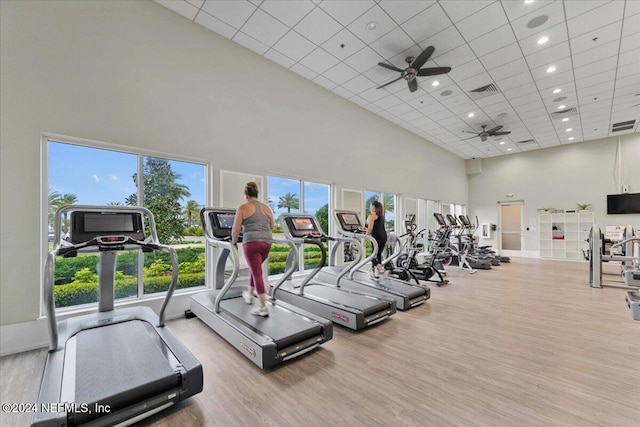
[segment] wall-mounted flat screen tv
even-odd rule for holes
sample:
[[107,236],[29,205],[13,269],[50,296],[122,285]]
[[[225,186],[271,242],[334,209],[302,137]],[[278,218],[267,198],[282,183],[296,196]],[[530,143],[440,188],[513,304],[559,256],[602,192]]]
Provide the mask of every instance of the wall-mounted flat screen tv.
[[607,214],[636,214],[640,213],[640,193],[625,193],[623,194],[607,195]]

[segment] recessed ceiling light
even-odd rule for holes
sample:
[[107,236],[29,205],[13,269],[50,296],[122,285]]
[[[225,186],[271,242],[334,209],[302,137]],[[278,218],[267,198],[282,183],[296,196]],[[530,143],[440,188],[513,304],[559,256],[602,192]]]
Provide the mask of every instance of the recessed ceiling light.
[[562,122],[566,122],[569,121],[569,118],[564,118],[563,117]]
[[508,152],[512,151],[512,148],[508,148],[507,150]]
[[553,94],[557,94],[557,93],[561,92],[561,89],[559,88],[557,88],[553,90]]
[[536,0],[524,0],[525,5],[526,4],[530,4],[534,2]]
[[558,106],[557,108],[560,110],[567,108],[565,107],[567,106],[563,104],[563,105]]
[[440,82],[436,80],[436,82],[435,80],[432,84],[433,87],[439,86],[440,84]]
[[367,29],[372,31],[376,29],[378,25],[379,24],[375,21],[370,21],[366,26]]
[[568,128],[567,127],[566,132],[570,132],[574,129],[571,128]]
[[537,44],[541,45],[547,43],[549,40],[550,39],[546,36],[544,36],[539,39],[538,38]]
[[469,119],[470,118],[475,116],[476,115],[472,112],[468,114]]
[[501,145],[505,145],[505,141],[501,141],[500,144]]
[[567,139],[571,141],[575,139],[574,137],[570,137],[570,138]]
[[551,67],[547,68],[546,72],[548,73],[552,73],[552,72],[556,71],[556,67],[554,66],[549,66]]

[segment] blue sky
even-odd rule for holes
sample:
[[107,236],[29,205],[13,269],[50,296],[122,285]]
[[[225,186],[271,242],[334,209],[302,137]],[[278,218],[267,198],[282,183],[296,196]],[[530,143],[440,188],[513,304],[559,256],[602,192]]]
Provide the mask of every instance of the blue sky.
[[[300,180],[270,176],[268,178],[268,199],[272,202],[271,205],[274,209],[274,213],[276,217],[287,211],[283,208],[277,208],[280,197],[288,193],[295,194],[300,200]],[[328,203],[329,199],[329,185],[325,184],[320,184],[305,182],[304,191],[304,205],[306,213],[315,214],[318,209]]]
[[[137,170],[137,155],[108,150],[51,142],[48,147],[49,163],[49,192],[57,192],[61,194],[76,194],[78,204],[102,205],[112,202],[119,202],[124,204],[126,198],[137,191],[132,176]],[[182,176],[178,182],[187,186],[192,195],[189,199],[196,200],[200,205],[204,205],[205,195],[205,165],[175,161],[170,161],[173,171]],[[182,200],[180,204],[185,205],[187,200]]]

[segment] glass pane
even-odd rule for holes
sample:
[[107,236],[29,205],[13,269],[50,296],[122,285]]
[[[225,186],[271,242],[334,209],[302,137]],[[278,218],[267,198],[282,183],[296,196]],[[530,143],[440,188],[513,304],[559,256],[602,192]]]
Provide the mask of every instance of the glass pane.
[[392,232],[395,230],[395,220],[396,222],[395,213],[395,202],[396,198],[395,194],[387,193],[383,193],[383,204],[385,220],[385,223],[387,231]]
[[[276,220],[276,226],[273,231],[273,238],[285,238],[277,218],[283,213],[295,213],[300,211],[300,181],[298,180],[273,176],[268,176],[267,181],[267,203],[273,212]],[[274,243],[271,248],[268,261],[268,275],[283,274],[286,267],[286,262],[290,249],[289,245]]]
[[[303,182],[303,189],[304,190],[303,205],[304,213],[312,214],[317,218],[321,228],[327,235],[329,232],[329,214],[330,186],[326,184],[307,182]],[[304,269],[312,269],[318,266],[322,258],[320,248],[315,245],[304,245]],[[326,263],[328,263],[329,250],[328,245],[324,245],[327,255]]]
[[[178,257],[179,269],[178,289],[190,288],[205,285],[205,246],[199,216],[200,209],[204,206],[206,193],[205,186],[206,167],[201,164],[144,156],[143,161],[143,196],[144,204],[154,215],[159,240],[163,243],[173,245]],[[165,250],[161,252],[145,253],[144,260],[144,294],[167,291],[171,281],[171,263],[169,255]],[[137,195],[133,193],[130,197],[131,204],[136,204]]]
[[[137,155],[110,150],[87,147],[50,140],[48,144],[48,200],[49,240],[53,240],[54,213],[60,207],[72,204],[99,205],[126,205],[127,196],[136,192],[136,186],[133,178],[137,169]],[[55,283],[54,293],[57,307],[67,307],[98,302],[98,275],[99,254],[85,253],[73,258],[60,258],[56,260]],[[137,251],[119,253],[116,264],[115,289],[115,298],[125,298],[137,295]],[[68,218],[63,223],[63,233],[68,232]],[[49,249],[54,243],[49,241]]]

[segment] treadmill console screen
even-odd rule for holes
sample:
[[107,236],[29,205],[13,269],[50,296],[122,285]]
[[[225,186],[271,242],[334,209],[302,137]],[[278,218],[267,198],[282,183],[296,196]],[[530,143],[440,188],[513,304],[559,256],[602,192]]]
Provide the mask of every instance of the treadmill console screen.
[[316,236],[320,236],[321,234],[316,226],[315,221],[310,217],[287,217],[286,220],[287,225],[291,233],[295,237],[303,237],[311,235]]
[[70,239],[72,243],[83,243],[100,236],[125,235],[137,240],[143,240],[145,236],[142,215],[136,212],[96,212],[76,211],[71,213],[71,228]]
[[338,212],[337,217],[343,230],[350,232],[358,232],[363,231],[362,225],[357,214],[348,212]]
[[209,211],[209,222],[211,225],[212,233],[215,238],[223,240],[231,237],[233,225],[235,220],[235,211]]
[[439,225],[444,226],[446,226],[447,225],[442,214],[438,213],[434,213],[434,216],[437,221]]

